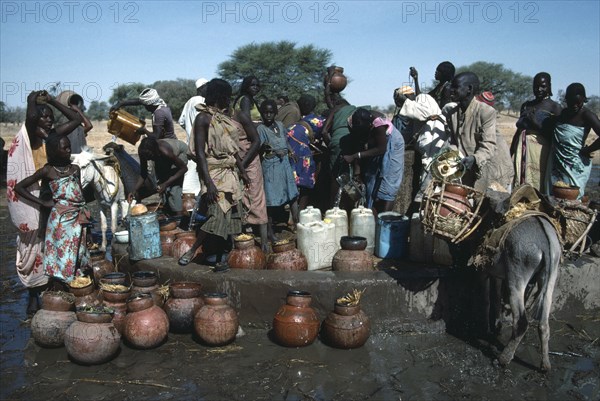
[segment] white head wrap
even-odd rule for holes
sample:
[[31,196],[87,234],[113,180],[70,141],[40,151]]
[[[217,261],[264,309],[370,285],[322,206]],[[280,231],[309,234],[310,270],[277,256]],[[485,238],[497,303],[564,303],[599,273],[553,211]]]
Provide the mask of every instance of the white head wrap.
[[204,78],[199,78],[195,83],[196,89],[200,88],[200,87],[208,82],[208,80]]
[[163,99],[159,96],[157,90],[150,88],[146,88],[140,93],[139,98],[143,105],[152,106],[167,106]]

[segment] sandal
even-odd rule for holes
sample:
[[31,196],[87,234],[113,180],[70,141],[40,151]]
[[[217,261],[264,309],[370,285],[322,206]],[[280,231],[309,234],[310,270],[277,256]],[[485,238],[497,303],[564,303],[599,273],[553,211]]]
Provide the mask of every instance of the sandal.
[[183,255],[181,257],[178,261],[178,264],[182,266],[186,266],[187,265],[194,259],[195,255],[193,252],[192,254],[190,250]]

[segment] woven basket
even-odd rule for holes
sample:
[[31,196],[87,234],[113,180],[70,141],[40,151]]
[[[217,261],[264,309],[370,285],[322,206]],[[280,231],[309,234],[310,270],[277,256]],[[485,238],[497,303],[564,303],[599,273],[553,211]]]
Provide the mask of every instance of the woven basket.
[[570,252],[574,252],[577,246],[581,245],[582,251],[585,244],[585,238],[590,230],[596,218],[596,212],[593,210],[583,205],[578,201],[572,201],[564,200],[559,202],[558,206],[556,209],[557,215],[557,219],[559,223],[559,233],[564,243],[564,249]]
[[421,206],[421,219],[426,231],[430,232],[437,236],[454,243],[458,243],[469,237],[481,223],[487,209],[483,206],[485,197],[482,193],[472,188],[461,184],[452,184],[456,187],[462,188],[466,194],[466,199],[471,206],[467,208],[456,209],[455,201],[446,194],[444,182],[432,181],[428,186],[424,194]]

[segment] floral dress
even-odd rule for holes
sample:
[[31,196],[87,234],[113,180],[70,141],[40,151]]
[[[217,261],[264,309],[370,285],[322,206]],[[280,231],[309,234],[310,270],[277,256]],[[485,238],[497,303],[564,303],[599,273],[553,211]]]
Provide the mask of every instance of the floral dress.
[[79,267],[87,266],[89,261],[89,255],[86,245],[84,228],[82,223],[87,222],[87,217],[83,208],[85,202],[81,189],[78,176],[75,174],[50,181],[50,186],[55,204],[51,211],[46,230],[45,241],[44,269],[47,275],[68,282],[72,281],[75,277]]
[[315,174],[316,170],[316,163],[313,157],[311,149],[309,145],[313,140],[321,138],[321,132],[324,122],[323,118],[314,114],[309,114],[301,119],[301,121],[289,127],[287,135],[287,141],[296,159],[294,163],[294,178],[297,186],[304,188],[313,188],[315,184],[316,180]]

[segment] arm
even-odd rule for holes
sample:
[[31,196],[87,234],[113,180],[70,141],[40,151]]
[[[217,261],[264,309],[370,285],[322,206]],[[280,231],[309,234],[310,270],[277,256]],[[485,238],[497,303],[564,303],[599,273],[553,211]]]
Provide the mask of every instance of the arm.
[[180,178],[184,176],[187,171],[187,165],[180,158],[176,156],[171,147],[167,144],[159,140],[159,149],[161,156],[169,160],[178,168],[177,172],[166,180],[160,187],[159,193],[163,192],[167,188],[174,182]]
[[27,98],[27,105],[25,125],[29,135],[33,135],[37,126],[39,117],[38,112],[36,106],[36,100],[39,95],[42,94],[42,91],[32,91]]
[[205,113],[200,113],[196,118],[194,124],[194,140],[196,155],[197,171],[200,178],[206,186],[207,190],[206,194],[207,200],[210,204],[217,202],[219,194],[216,186],[210,177],[208,167],[205,151],[208,135],[209,125],[212,118],[211,116]]
[[388,138],[386,134],[387,126],[378,126],[380,127],[373,128],[369,134],[374,136],[375,142],[375,147],[367,150],[358,152],[351,155],[344,156],[344,159],[349,163],[360,160],[379,156],[385,154],[387,148]]
[[140,176],[137,181],[131,193],[129,193],[127,197],[129,204],[135,198],[137,198],[139,189],[142,187],[146,179],[148,174],[147,169],[147,159],[144,158],[140,156]]
[[481,167],[487,162],[495,156],[496,148],[496,113],[493,109],[489,108],[486,110],[482,110],[480,117],[481,129],[481,139],[476,143],[474,155],[477,166]]
[[119,101],[114,105],[110,108],[110,111],[113,111],[122,107],[129,106],[137,106],[142,105],[142,103],[139,99],[135,98],[137,99],[128,99],[121,101]]
[[57,101],[56,99],[49,96],[47,103],[53,106],[61,112],[69,121],[56,127],[55,128],[56,133],[60,135],[66,135],[70,133],[82,124],[83,120],[79,113],[73,108],[68,107]]
[[420,93],[420,88],[418,80],[418,72],[414,67],[410,67],[409,73],[413,80],[414,80],[415,92],[415,96],[418,96]]
[[238,111],[236,118],[240,123],[245,131],[251,143],[251,145],[242,162],[244,170],[247,168],[250,163],[254,160],[258,153],[261,145],[260,139],[257,131],[256,127],[249,117],[244,113]]
[[240,153],[236,153],[235,157],[236,161],[236,165],[240,174],[240,176],[243,182],[246,187],[249,185],[250,181],[244,166],[243,165],[242,159],[239,154]]
[[592,157],[592,153],[600,148],[600,121],[596,115],[596,114],[589,110],[590,109],[585,109],[582,117],[586,127],[591,128],[598,137],[592,144],[582,147],[580,154],[583,156],[590,158]]
[[83,128],[84,128],[84,132],[87,136],[87,134],[93,127],[92,123],[91,122],[88,117],[84,114],[80,108],[73,104],[72,106],[71,104],[71,108],[76,111],[82,120]]
[[54,206],[54,201],[51,199],[44,201],[30,193],[30,192],[26,189],[40,180],[48,176],[48,171],[49,167],[50,166],[46,165],[38,170],[32,175],[22,180],[15,185],[14,190],[18,194],[20,198],[27,200],[38,205],[42,207],[46,207],[51,208]]

